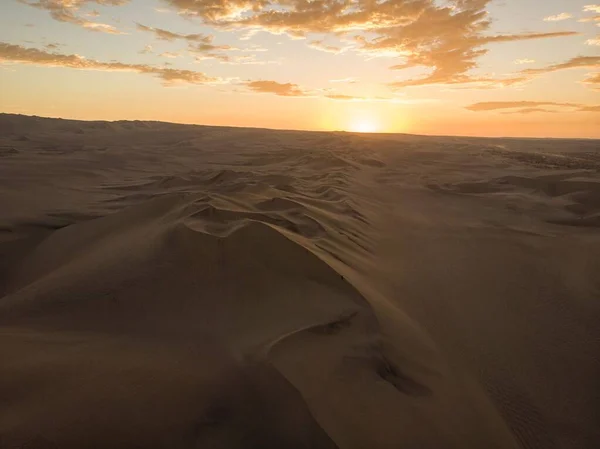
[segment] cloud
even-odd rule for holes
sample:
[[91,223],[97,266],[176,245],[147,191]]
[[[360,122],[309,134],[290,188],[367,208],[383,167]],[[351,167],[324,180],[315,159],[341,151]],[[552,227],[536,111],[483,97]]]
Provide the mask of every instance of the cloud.
[[[528,114],[536,112],[600,112],[600,106],[594,105],[586,105],[575,103],[551,102],[527,101],[507,101],[505,102],[481,102],[466,107],[466,109],[474,112],[491,111],[514,109],[511,113]],[[556,109],[547,109],[549,106]]]
[[49,43],[45,45],[44,48],[48,50],[56,50],[60,48],[64,44],[56,43]]
[[579,110],[583,112],[600,112],[600,105],[597,105],[593,106],[582,106]]
[[586,12],[591,12],[600,13],[600,5],[594,4],[590,4],[592,5],[588,5],[584,6],[583,11]]
[[533,69],[528,69],[521,72],[522,74],[529,75],[536,75],[550,73],[563,70],[585,68],[600,68],[600,56],[579,56],[571,59],[565,62],[548,66],[543,68]]
[[346,83],[353,84],[357,82],[358,80],[357,78],[351,77],[346,77],[348,78],[338,79],[333,79],[328,81],[331,83]]
[[62,67],[83,70],[132,72],[151,75],[161,79],[167,86],[176,83],[203,84],[221,82],[222,80],[210,77],[203,73],[188,70],[170,69],[142,64],[130,64],[119,62],[103,62],[85,58],[74,54],[69,55],[57,53],[52,53],[37,49],[24,47],[0,42],[0,62],[9,62],[39,66]]
[[[403,61],[393,67],[397,70],[418,67],[428,68],[432,72],[425,78],[397,84],[397,88],[418,85],[471,83],[472,79],[468,74],[470,70],[476,68],[478,59],[488,52],[486,44],[567,36],[577,34],[573,32],[534,33],[488,36],[491,21],[485,9],[491,0],[448,0],[441,2],[434,0],[246,0],[161,0],[184,15],[197,17],[207,24],[228,29],[241,29],[251,32],[260,30],[278,34],[286,34],[293,38],[303,38],[312,33],[353,39],[354,50],[371,57],[381,55],[401,57]],[[312,45],[322,46],[322,40],[317,45],[313,41]]]
[[561,13],[559,14],[546,17],[543,20],[547,22],[554,22],[567,20],[572,18],[573,16],[572,14],[568,13],[564,12],[566,13]]
[[593,89],[598,90],[600,90],[600,72],[592,74],[591,74],[585,79],[584,79],[583,83],[591,85]]
[[584,23],[591,22],[600,22],[600,15],[596,15],[591,17],[586,17],[578,20],[578,22]]
[[149,54],[153,53],[153,46],[151,45],[146,45],[143,49],[139,51],[139,54]]
[[275,81],[262,80],[258,81],[249,81],[244,83],[244,85],[254,92],[265,93],[271,93],[280,96],[293,97],[306,96],[310,95],[300,88],[297,84],[289,83],[282,84]]
[[181,55],[179,53],[171,52],[164,52],[158,55],[161,57],[170,58],[172,59],[177,58]]
[[563,31],[561,32],[531,33],[512,34],[506,35],[488,36],[481,39],[482,41],[490,43],[495,42],[512,42],[517,41],[550,38],[563,37],[574,36],[579,34],[578,32],[568,31]]
[[[333,100],[343,101],[360,102],[391,102],[406,103],[407,101],[398,98],[392,97],[382,97],[384,96],[369,97],[357,96],[341,94],[328,94],[324,97]],[[409,102],[415,102],[413,101],[408,101]]]
[[308,43],[308,46],[317,50],[330,53],[337,54],[344,52],[346,49],[341,47],[325,44],[323,40],[313,40]]
[[594,46],[600,46],[600,36],[595,37],[597,38],[587,40],[586,43],[587,45]]
[[221,59],[221,62],[225,64],[238,65],[260,65],[277,64],[281,64],[281,61],[277,60],[258,60],[256,55],[243,55],[239,56],[226,56],[227,59]]
[[502,112],[502,114],[523,114],[542,113],[556,113],[560,111],[546,109],[542,108],[522,108],[524,109],[520,109],[512,111]]
[[536,61],[532,59],[518,59],[514,61],[514,64],[521,65],[535,63]]
[[108,24],[93,22],[86,19],[79,15],[78,12],[81,7],[93,3],[108,6],[118,6],[126,4],[131,0],[17,0],[20,2],[39,9],[47,10],[50,14],[52,18],[58,21],[70,23],[78,25],[88,30],[113,34],[124,34],[113,26]]
[[256,12],[273,2],[266,0],[165,0],[166,3],[175,8],[183,15],[200,17],[208,22],[212,22],[235,19],[245,12],[252,11]]
[[152,33],[157,39],[172,42],[178,40],[182,40],[188,42],[188,50],[198,55],[195,60],[200,61],[210,59],[216,59],[225,62],[231,62],[231,57],[221,52],[228,51],[237,50],[237,48],[227,45],[217,45],[213,44],[214,36],[202,34],[182,34],[159,28],[155,28],[138,23],[136,23],[137,30]]
[[362,99],[365,97],[357,97],[349,95],[337,94],[330,94],[326,95],[326,98],[337,100],[351,100]]
[[[335,93],[330,93],[331,89],[323,89],[316,91],[311,91],[293,83],[280,83],[275,81],[265,80],[260,80],[256,81],[247,81],[242,84],[247,87],[252,91],[259,93],[268,93],[286,97],[320,97],[338,101],[365,102],[385,102],[408,103],[421,103],[425,101],[429,102],[430,100],[426,100],[416,99],[406,100],[395,97],[383,96],[367,97],[350,95]],[[323,94],[319,95],[319,91]]]
[[136,23],[136,27],[138,30],[154,34],[155,37],[160,40],[170,41],[170,42],[178,40],[185,40],[189,42],[193,42],[202,43],[211,42],[213,37],[209,35],[199,34],[182,34],[173,32],[159,28],[155,28],[138,23]]
[[[532,80],[538,76],[563,70],[578,69],[595,69],[600,68],[600,57],[594,56],[580,56],[567,60],[566,62],[555,64],[541,68],[527,69],[521,71],[509,78],[503,79],[473,79],[469,82],[483,83],[483,86],[488,85],[492,85],[510,86],[527,82]],[[592,74],[582,82],[589,85],[594,89],[600,89],[600,74]]]

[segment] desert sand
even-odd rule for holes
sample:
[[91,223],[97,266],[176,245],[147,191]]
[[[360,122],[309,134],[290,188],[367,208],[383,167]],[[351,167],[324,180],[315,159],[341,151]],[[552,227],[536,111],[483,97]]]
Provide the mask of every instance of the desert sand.
[[511,448],[600,448],[600,141],[586,140],[496,139],[287,131],[178,125],[154,122],[84,122],[2,114],[0,124],[0,448],[340,448],[344,449]]

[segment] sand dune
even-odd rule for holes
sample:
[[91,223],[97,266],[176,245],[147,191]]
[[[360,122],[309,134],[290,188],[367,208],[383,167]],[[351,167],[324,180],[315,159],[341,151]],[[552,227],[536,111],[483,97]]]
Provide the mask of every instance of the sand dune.
[[0,115],[0,435],[0,447],[59,448],[522,448],[594,448],[599,446],[600,374],[600,144],[596,141],[485,139],[281,131],[190,126],[151,122],[84,122]]

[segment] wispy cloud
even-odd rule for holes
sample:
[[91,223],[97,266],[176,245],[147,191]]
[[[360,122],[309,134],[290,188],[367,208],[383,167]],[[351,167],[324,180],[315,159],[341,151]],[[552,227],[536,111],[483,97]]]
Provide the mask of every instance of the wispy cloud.
[[90,21],[78,14],[81,7],[93,3],[101,5],[120,6],[128,3],[131,0],[17,0],[20,2],[36,8],[48,11],[53,19],[62,22],[73,23],[91,31],[102,32],[112,34],[124,34],[112,25]]
[[[525,83],[531,81],[539,76],[564,70],[579,69],[596,69],[600,68],[600,57],[594,56],[579,56],[568,60],[564,62],[550,65],[545,67],[528,69],[522,70],[507,78],[501,79],[471,79],[470,82],[477,85],[478,83],[482,87],[490,86],[494,87],[501,86],[511,86]],[[594,89],[600,89],[600,74],[590,74],[582,83],[587,84]]]
[[565,62],[551,65],[546,67],[534,69],[527,69],[521,72],[526,75],[537,75],[555,72],[563,70],[586,68],[600,68],[600,56],[579,56],[571,59]]
[[179,53],[173,52],[164,52],[158,55],[161,57],[169,58],[173,59],[177,58],[181,56]]
[[600,72],[598,72],[593,74],[589,74],[587,78],[585,79],[584,79],[583,83],[591,85],[593,89],[600,90]]
[[330,53],[337,54],[344,52],[346,49],[341,47],[328,44],[325,43],[324,40],[313,40],[308,43],[308,46],[317,50]]
[[143,49],[138,52],[141,54],[149,54],[153,53],[153,46],[151,45],[146,45]]
[[600,13],[600,5],[596,4],[592,4],[584,6],[583,11],[586,12],[591,12]]
[[196,60],[199,61],[210,59],[215,59],[224,62],[232,62],[233,58],[223,52],[238,50],[237,48],[227,45],[217,45],[213,43],[214,39],[214,35],[203,34],[199,33],[195,34],[182,34],[159,28],[155,28],[138,23],[136,23],[137,30],[152,33],[157,39],[172,42],[178,40],[186,41],[188,45],[188,50],[196,55]]
[[308,96],[309,93],[300,88],[299,85],[291,83],[280,83],[275,81],[265,80],[261,80],[257,81],[250,81],[242,83],[252,91],[260,93],[271,93],[279,96],[292,97]]
[[401,98],[389,96],[374,96],[370,97],[349,95],[343,94],[328,94],[324,97],[333,100],[341,101],[358,102],[377,102],[400,103],[410,103],[423,102],[423,100],[406,100]]
[[151,27],[136,22],[136,28],[141,31],[152,33],[157,39],[167,41],[185,40],[189,42],[194,42],[201,43],[208,42],[212,41],[213,36],[197,33],[199,34],[182,34],[170,31],[164,29]]
[[555,22],[567,20],[573,18],[573,15],[565,12],[566,13],[562,13],[546,17],[543,20],[547,22]]
[[64,45],[62,44],[54,42],[53,43],[49,43],[44,46],[45,49],[50,50],[57,50]]
[[[586,17],[582,18],[578,20],[578,22],[583,23],[596,22],[600,22],[600,15],[594,15],[596,16]],[[600,24],[599,25],[600,27]]]
[[600,106],[596,105],[586,105],[577,103],[526,101],[508,101],[506,102],[481,102],[466,107],[467,110],[476,112],[506,110],[512,110],[508,113],[528,114],[538,112],[544,112],[548,113],[557,112],[600,112]]
[[176,83],[202,84],[223,82],[218,78],[211,77],[203,73],[189,70],[171,69],[142,64],[131,64],[119,62],[103,62],[91,59],[87,59],[79,55],[54,53],[32,48],[0,42],[0,62],[8,62],[41,66],[60,67],[82,70],[110,71],[121,72],[134,72],[151,75],[161,79],[167,86]]
[[330,83],[348,83],[353,84],[357,82],[359,80],[356,78],[352,77],[348,77],[346,78],[329,80]]
[[526,58],[527,59],[518,59],[514,61],[514,64],[519,65],[531,64],[536,62],[535,60]]

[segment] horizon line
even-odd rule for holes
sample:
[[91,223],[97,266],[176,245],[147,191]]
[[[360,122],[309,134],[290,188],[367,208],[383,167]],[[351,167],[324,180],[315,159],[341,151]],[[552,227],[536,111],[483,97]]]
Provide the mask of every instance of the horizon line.
[[450,138],[455,137],[475,139],[500,139],[531,140],[600,140],[600,138],[588,137],[549,137],[537,136],[533,137],[529,136],[480,136],[466,135],[422,134],[391,132],[380,131],[374,132],[363,132],[343,130],[325,130],[305,129],[283,128],[274,128],[257,126],[215,125],[196,123],[173,122],[161,120],[121,119],[114,120],[94,119],[85,119],[56,116],[46,116],[7,112],[0,112],[0,116],[14,116],[30,118],[36,118],[48,120],[62,120],[87,123],[101,122],[102,123],[136,122],[147,123],[157,123],[173,125],[221,128],[248,129],[256,130],[297,132],[320,133],[337,134],[341,133],[362,136],[374,135],[377,136],[401,136],[424,137],[445,137]]

